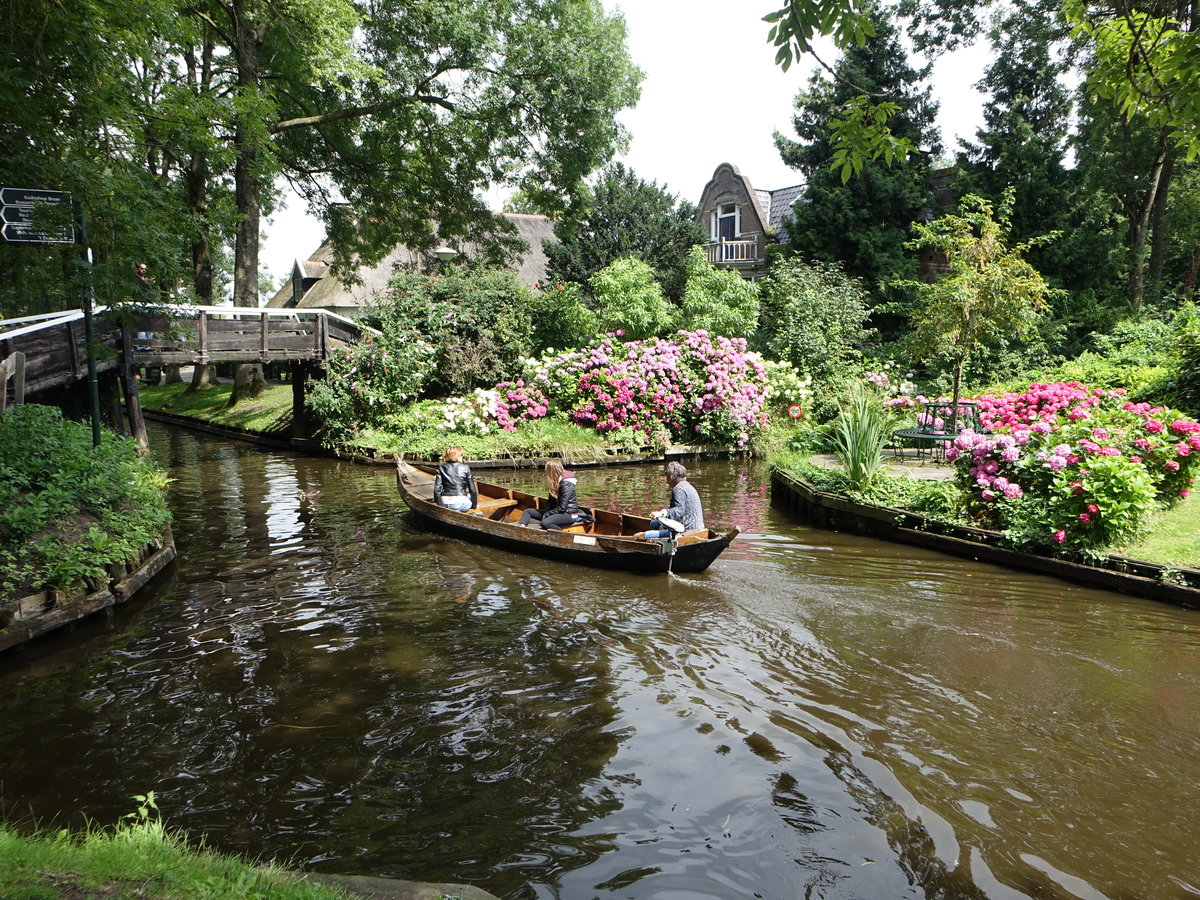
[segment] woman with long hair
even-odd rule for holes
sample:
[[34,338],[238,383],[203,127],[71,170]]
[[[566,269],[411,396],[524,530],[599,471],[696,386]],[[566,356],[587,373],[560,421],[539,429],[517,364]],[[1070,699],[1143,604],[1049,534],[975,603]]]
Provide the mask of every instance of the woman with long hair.
[[458,447],[451,447],[446,450],[443,463],[440,464],[434,482],[434,494],[435,502],[444,507],[461,511],[466,511],[474,508],[477,502],[477,489],[470,468],[462,462],[462,449]]
[[550,460],[545,464],[544,473],[548,491],[547,503],[544,509],[525,509],[518,525],[527,526],[533,521],[539,521],[542,528],[548,530],[560,530],[571,525],[584,524],[593,521],[592,516],[578,506],[576,491],[576,477],[574,472],[565,469],[560,460]]

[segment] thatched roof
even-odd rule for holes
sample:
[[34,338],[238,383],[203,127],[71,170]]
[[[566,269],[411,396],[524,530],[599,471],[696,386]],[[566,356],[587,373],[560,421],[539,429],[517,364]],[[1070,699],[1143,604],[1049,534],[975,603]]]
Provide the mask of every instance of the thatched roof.
[[[348,285],[330,272],[329,266],[333,258],[333,248],[327,240],[306,259],[297,259],[291,277],[267,303],[268,307],[326,308],[335,311],[351,312],[369,306],[385,289],[396,269],[417,269],[422,260],[418,253],[405,245],[397,245],[378,265],[359,267],[354,274],[360,283]],[[544,216],[503,213],[516,228],[518,237],[530,248],[519,258],[516,270],[521,280],[530,285],[545,280],[547,259],[542,246],[543,240],[555,240],[552,220]],[[478,245],[466,244],[461,252],[469,258],[478,254]],[[297,286],[303,292],[298,302],[293,301]]]

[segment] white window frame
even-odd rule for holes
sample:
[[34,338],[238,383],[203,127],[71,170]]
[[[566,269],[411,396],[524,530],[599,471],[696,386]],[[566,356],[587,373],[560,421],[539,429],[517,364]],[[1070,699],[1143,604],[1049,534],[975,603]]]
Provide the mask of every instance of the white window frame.
[[734,220],[734,238],[738,240],[742,236],[741,221],[741,207],[733,200],[723,200],[717,202],[711,216],[710,227],[710,234],[713,241],[720,241],[720,220],[730,214],[722,212],[723,208],[731,207]]

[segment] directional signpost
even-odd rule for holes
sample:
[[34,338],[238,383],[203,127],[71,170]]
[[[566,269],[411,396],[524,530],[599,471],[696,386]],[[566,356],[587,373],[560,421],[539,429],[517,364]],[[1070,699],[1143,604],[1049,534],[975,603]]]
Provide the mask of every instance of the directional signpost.
[[35,210],[39,207],[57,207],[70,204],[70,195],[64,192],[33,189],[0,187],[0,220],[3,224],[0,230],[0,237],[9,242],[34,243],[61,243],[68,244],[76,242],[74,224],[48,226],[35,224]]
[[[84,276],[82,294],[85,328],[85,351],[87,360],[93,439],[93,445],[99,447],[101,440],[98,383],[93,346],[94,340],[90,275],[91,255],[87,243],[86,219],[81,206],[73,203],[69,193],[51,190],[7,187],[0,187],[0,238],[11,243],[60,244],[80,243],[83,262],[87,269]],[[38,212],[47,208],[73,207],[69,219],[65,214],[58,216]],[[76,219],[77,215],[79,230],[78,241],[76,233]],[[46,217],[50,222],[41,221]]]

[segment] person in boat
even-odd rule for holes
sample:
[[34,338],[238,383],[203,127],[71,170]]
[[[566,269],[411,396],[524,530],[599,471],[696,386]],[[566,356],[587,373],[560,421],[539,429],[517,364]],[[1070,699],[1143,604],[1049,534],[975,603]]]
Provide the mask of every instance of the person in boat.
[[444,460],[439,466],[434,482],[434,499],[440,506],[460,511],[468,511],[476,506],[478,497],[476,485],[470,468],[462,462],[462,448],[455,446],[447,449],[444,455]]
[[575,473],[566,469],[559,460],[551,460],[546,463],[544,471],[549,494],[545,509],[526,508],[523,512],[519,525],[527,526],[534,521],[538,521],[543,529],[560,531],[565,527],[573,525],[590,523],[593,519],[591,515],[578,507],[576,488],[577,484]]
[[635,535],[638,540],[652,540],[671,536],[677,531],[669,526],[662,520],[671,520],[682,525],[685,532],[705,529],[702,506],[698,491],[686,480],[687,472],[685,467],[676,460],[667,464],[665,473],[671,489],[671,502],[669,507],[651,513],[650,529]]

